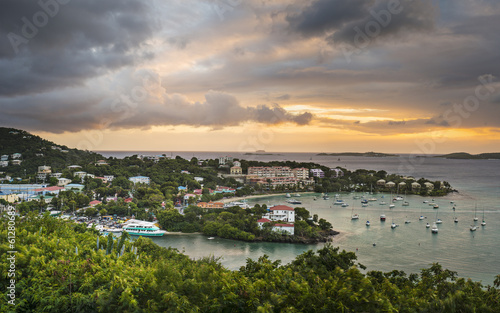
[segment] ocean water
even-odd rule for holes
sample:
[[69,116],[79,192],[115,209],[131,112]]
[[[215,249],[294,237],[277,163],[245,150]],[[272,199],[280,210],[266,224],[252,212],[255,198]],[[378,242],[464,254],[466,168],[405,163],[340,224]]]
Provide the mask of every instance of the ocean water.
[[[334,229],[342,233],[334,238],[333,244],[343,249],[356,252],[359,262],[367,266],[367,270],[389,271],[395,269],[411,273],[416,273],[436,262],[464,277],[491,285],[496,275],[500,274],[500,198],[500,160],[450,160],[438,158],[411,158],[407,155],[396,157],[344,157],[320,156],[310,153],[285,153],[270,155],[244,155],[240,153],[218,152],[175,152],[172,156],[207,158],[229,155],[237,158],[263,161],[280,160],[293,160],[303,162],[313,162],[332,167],[340,166],[352,170],[361,168],[379,170],[435,180],[447,180],[458,192],[447,196],[433,198],[440,208],[434,209],[422,201],[433,199],[410,195],[406,198],[411,205],[404,208],[399,200],[393,209],[389,209],[390,195],[374,194],[380,201],[382,195],[388,204],[384,206],[372,201],[368,207],[361,207],[360,200],[353,200],[354,193],[338,193],[350,206],[346,208],[333,205],[334,193],[330,193],[330,200],[324,200],[316,194],[302,194],[302,206],[332,223]],[[171,235],[152,239],[162,246],[171,246],[196,259],[206,256],[220,257],[223,265],[231,269],[237,269],[245,264],[247,258],[256,259],[266,253],[273,260],[281,259],[283,264],[289,262],[297,255],[310,249],[317,250],[324,244],[311,245],[268,243],[248,243],[222,239],[207,240],[206,236],[191,234],[187,235]],[[249,199],[248,204],[285,204],[286,199],[282,196],[271,196],[265,198]],[[439,234],[433,234],[424,224],[431,223],[438,218],[444,222],[439,225]],[[118,157],[135,154],[162,154],[149,152],[105,152],[106,156],[112,155]],[[474,224],[473,218],[475,213],[479,219],[477,231],[471,233],[470,225]],[[360,214],[360,219],[352,221],[350,217],[353,212]],[[483,227],[479,225],[484,213],[487,225]],[[386,222],[380,222],[379,217],[383,213],[387,218]],[[390,227],[392,221],[400,225],[395,230]],[[419,222],[420,214],[427,218]],[[366,220],[370,220],[371,226],[365,226]],[[452,220],[458,217],[458,224]],[[410,224],[405,224],[405,220],[410,220]]]

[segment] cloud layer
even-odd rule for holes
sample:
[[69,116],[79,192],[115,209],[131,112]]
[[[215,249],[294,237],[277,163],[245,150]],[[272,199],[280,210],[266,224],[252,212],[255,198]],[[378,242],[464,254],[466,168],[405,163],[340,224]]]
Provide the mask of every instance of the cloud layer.
[[[500,34],[494,30],[500,28],[500,4],[493,0],[472,1],[392,0],[286,0],[212,1],[204,0],[182,1],[46,0],[40,1],[4,0],[0,17],[0,124],[55,133],[74,132],[98,128],[125,129],[146,129],[156,126],[188,126],[218,129],[249,124],[303,126],[323,129],[376,135],[417,134],[438,130],[500,128],[500,96],[498,52],[500,48]],[[472,107],[470,97],[477,97],[479,105]]]

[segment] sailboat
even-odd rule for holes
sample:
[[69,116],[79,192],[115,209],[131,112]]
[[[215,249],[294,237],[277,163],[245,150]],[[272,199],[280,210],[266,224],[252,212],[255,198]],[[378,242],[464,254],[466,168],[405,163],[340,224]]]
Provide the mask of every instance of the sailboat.
[[436,222],[434,222],[431,229],[432,233],[433,233],[437,234],[438,232],[438,228]]
[[474,225],[471,225],[470,228],[471,233],[472,231],[476,231],[477,229],[478,228]]
[[483,220],[482,218],[481,226],[486,226],[486,224],[484,216],[484,206],[483,208]]
[[474,216],[473,221],[478,221],[477,214],[477,204],[475,205],[475,209],[474,214],[475,212]]
[[405,190],[404,202],[403,200],[402,206],[409,206],[409,202],[407,201],[406,200],[406,192]]
[[438,211],[436,214],[436,219],[435,223],[437,224],[441,224],[442,222],[442,220],[438,218]]
[[356,213],[354,213],[354,206],[353,204],[352,211],[351,220],[357,220],[359,219],[359,215]]

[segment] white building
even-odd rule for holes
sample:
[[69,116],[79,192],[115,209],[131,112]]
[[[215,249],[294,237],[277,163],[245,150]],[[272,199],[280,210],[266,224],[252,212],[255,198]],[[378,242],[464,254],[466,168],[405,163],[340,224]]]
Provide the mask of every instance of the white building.
[[[272,226],[272,230],[279,233],[283,234],[294,235],[294,224],[275,224]],[[262,218],[257,221],[258,226],[261,230],[262,229],[264,224],[269,223],[272,221],[266,218]]]
[[313,177],[323,178],[324,176],[324,171],[320,169],[311,169],[310,172]]
[[114,175],[104,175],[104,179],[108,182],[112,182],[114,178]]
[[270,208],[270,212],[264,215],[263,218],[265,218],[269,219],[273,221],[283,221],[293,223],[295,220],[294,209],[288,206],[282,205],[278,205]]
[[56,185],[63,187],[71,183],[72,181],[71,179],[65,178],[58,178],[58,184]]
[[8,165],[8,161],[0,161],[0,167],[7,167]]
[[77,177],[82,178],[86,176],[87,174],[88,173],[81,171],[77,171],[79,172],[74,172],[74,177]]
[[273,231],[280,233],[286,233],[289,235],[294,235],[294,224],[275,224],[273,227]]
[[140,183],[146,184],[150,184],[150,179],[149,177],[141,176],[137,176],[133,177],[130,177],[129,180],[135,184]]
[[223,157],[219,157],[219,165],[226,165],[224,164],[229,163],[233,162],[233,157],[227,156]]
[[295,168],[294,170],[293,168],[293,173],[296,178],[300,180],[305,180],[309,179],[309,170],[306,168]]

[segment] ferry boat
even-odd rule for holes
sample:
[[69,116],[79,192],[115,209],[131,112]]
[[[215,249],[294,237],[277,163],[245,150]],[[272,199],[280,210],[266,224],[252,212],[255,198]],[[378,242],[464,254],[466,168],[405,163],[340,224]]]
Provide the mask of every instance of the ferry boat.
[[161,230],[153,223],[144,221],[140,221],[136,220],[129,223],[123,226],[123,231],[127,231],[130,235],[141,236],[163,236],[166,232],[167,231]]

